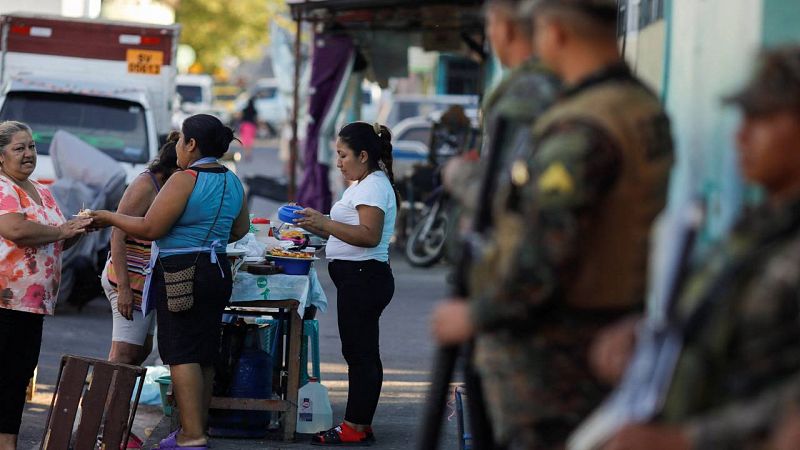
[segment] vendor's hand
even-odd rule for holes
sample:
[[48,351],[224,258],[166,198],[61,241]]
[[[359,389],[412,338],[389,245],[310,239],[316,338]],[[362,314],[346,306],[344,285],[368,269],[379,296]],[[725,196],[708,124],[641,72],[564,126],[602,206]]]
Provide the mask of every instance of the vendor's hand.
[[118,287],[117,305],[117,309],[120,314],[129,321],[133,321],[133,291],[129,288],[124,288]]
[[294,224],[302,228],[311,230],[313,232],[315,230],[322,231],[326,231],[326,226],[331,219],[318,211],[311,208],[305,208],[294,213],[305,217],[294,220]]
[[637,315],[622,320],[603,329],[595,339],[589,353],[590,365],[596,377],[603,382],[613,386],[618,384],[624,374],[633,353],[636,341],[636,331],[642,317]]
[[92,223],[92,219],[87,217],[81,217],[72,219],[59,226],[60,240],[66,240],[85,234],[88,228]]
[[628,425],[623,428],[606,443],[601,450],[639,450],[643,449],[654,450],[690,450],[692,446],[689,437],[679,428],[675,427],[651,425]]
[[435,308],[432,317],[432,333],[440,345],[454,345],[463,343],[469,340],[474,334],[474,326],[471,321],[469,311],[469,307],[465,299],[448,299],[438,304]]
[[111,226],[111,218],[113,214],[109,211],[103,210],[94,210],[88,215],[91,219],[91,229],[98,229],[105,228]]

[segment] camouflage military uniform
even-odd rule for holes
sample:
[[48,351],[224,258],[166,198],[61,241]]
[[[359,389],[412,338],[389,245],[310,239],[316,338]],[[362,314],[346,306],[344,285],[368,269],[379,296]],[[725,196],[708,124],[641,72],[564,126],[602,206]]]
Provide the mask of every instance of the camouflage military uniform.
[[533,146],[515,153],[494,194],[494,226],[487,238],[486,251],[472,272],[471,317],[478,331],[476,362],[484,381],[486,397],[498,441],[512,448],[553,448],[561,446],[569,433],[606,393],[589,374],[586,351],[597,330],[637,306],[643,300],[647,257],[647,237],[652,220],[664,204],[672,151],[668,121],[655,97],[633,77],[624,63],[605,68],[565,92],[559,102],[539,119],[534,129]]
[[696,449],[742,448],[745,438],[757,437],[780,413],[782,385],[796,385],[800,374],[800,261],[800,199],[778,210],[771,210],[766,206],[746,216],[738,225],[726,241],[688,282],[679,300],[676,324],[684,329],[684,343],[661,418],[664,422],[687,424]]
[[[521,143],[526,144],[530,128],[536,118],[544,112],[554,101],[560,85],[554,75],[535,58],[531,58],[511,71],[507,77],[486,97],[482,107],[484,114],[484,148],[481,154],[484,162],[490,153],[498,149],[503,152],[502,161],[497,167],[505,167],[513,147]],[[458,173],[452,183],[455,187],[451,193],[464,209],[464,214],[470,214],[475,210],[480,181],[485,175],[486,164],[476,164]]]

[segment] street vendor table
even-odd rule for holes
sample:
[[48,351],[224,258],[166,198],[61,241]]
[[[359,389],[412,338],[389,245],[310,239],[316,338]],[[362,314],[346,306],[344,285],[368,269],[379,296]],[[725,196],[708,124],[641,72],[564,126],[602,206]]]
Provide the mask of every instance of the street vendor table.
[[327,299],[318,280],[314,268],[307,276],[289,275],[255,275],[240,271],[235,277],[231,301],[225,312],[242,316],[271,316],[286,322],[286,351],[282,352],[282,370],[286,371],[285,383],[281,381],[281,399],[261,399],[212,397],[211,409],[275,411],[283,413],[282,439],[286,441],[292,441],[296,430],[298,394],[300,379],[301,344],[303,329],[302,316],[307,305],[313,305],[323,312],[327,309]]

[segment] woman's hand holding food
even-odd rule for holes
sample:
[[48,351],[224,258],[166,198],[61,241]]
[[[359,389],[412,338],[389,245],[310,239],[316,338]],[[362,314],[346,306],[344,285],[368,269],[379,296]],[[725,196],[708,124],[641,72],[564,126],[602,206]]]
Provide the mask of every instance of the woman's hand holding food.
[[111,218],[113,214],[109,211],[103,210],[96,210],[88,212],[88,216],[91,220],[92,229],[99,229],[108,227],[112,225]]
[[302,210],[296,211],[296,214],[304,216],[303,218],[297,219],[294,220],[294,224],[310,231],[315,234],[319,234],[319,232],[328,232],[326,228],[331,220],[330,218],[311,208],[306,208]]
[[74,219],[70,220],[59,226],[60,236],[60,240],[67,240],[86,233],[87,229],[92,223],[92,219],[88,217],[79,217]]

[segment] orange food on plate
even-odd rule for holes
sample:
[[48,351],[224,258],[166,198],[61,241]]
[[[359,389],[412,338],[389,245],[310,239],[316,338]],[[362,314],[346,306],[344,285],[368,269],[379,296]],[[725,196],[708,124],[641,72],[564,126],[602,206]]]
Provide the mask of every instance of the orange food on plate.
[[280,235],[282,239],[300,239],[304,238],[304,234],[302,231],[298,230],[288,230],[281,232],[281,235]]
[[293,251],[289,251],[281,249],[272,249],[268,252],[271,256],[280,257],[284,257],[306,259],[311,259],[313,256],[313,254],[306,252]]

